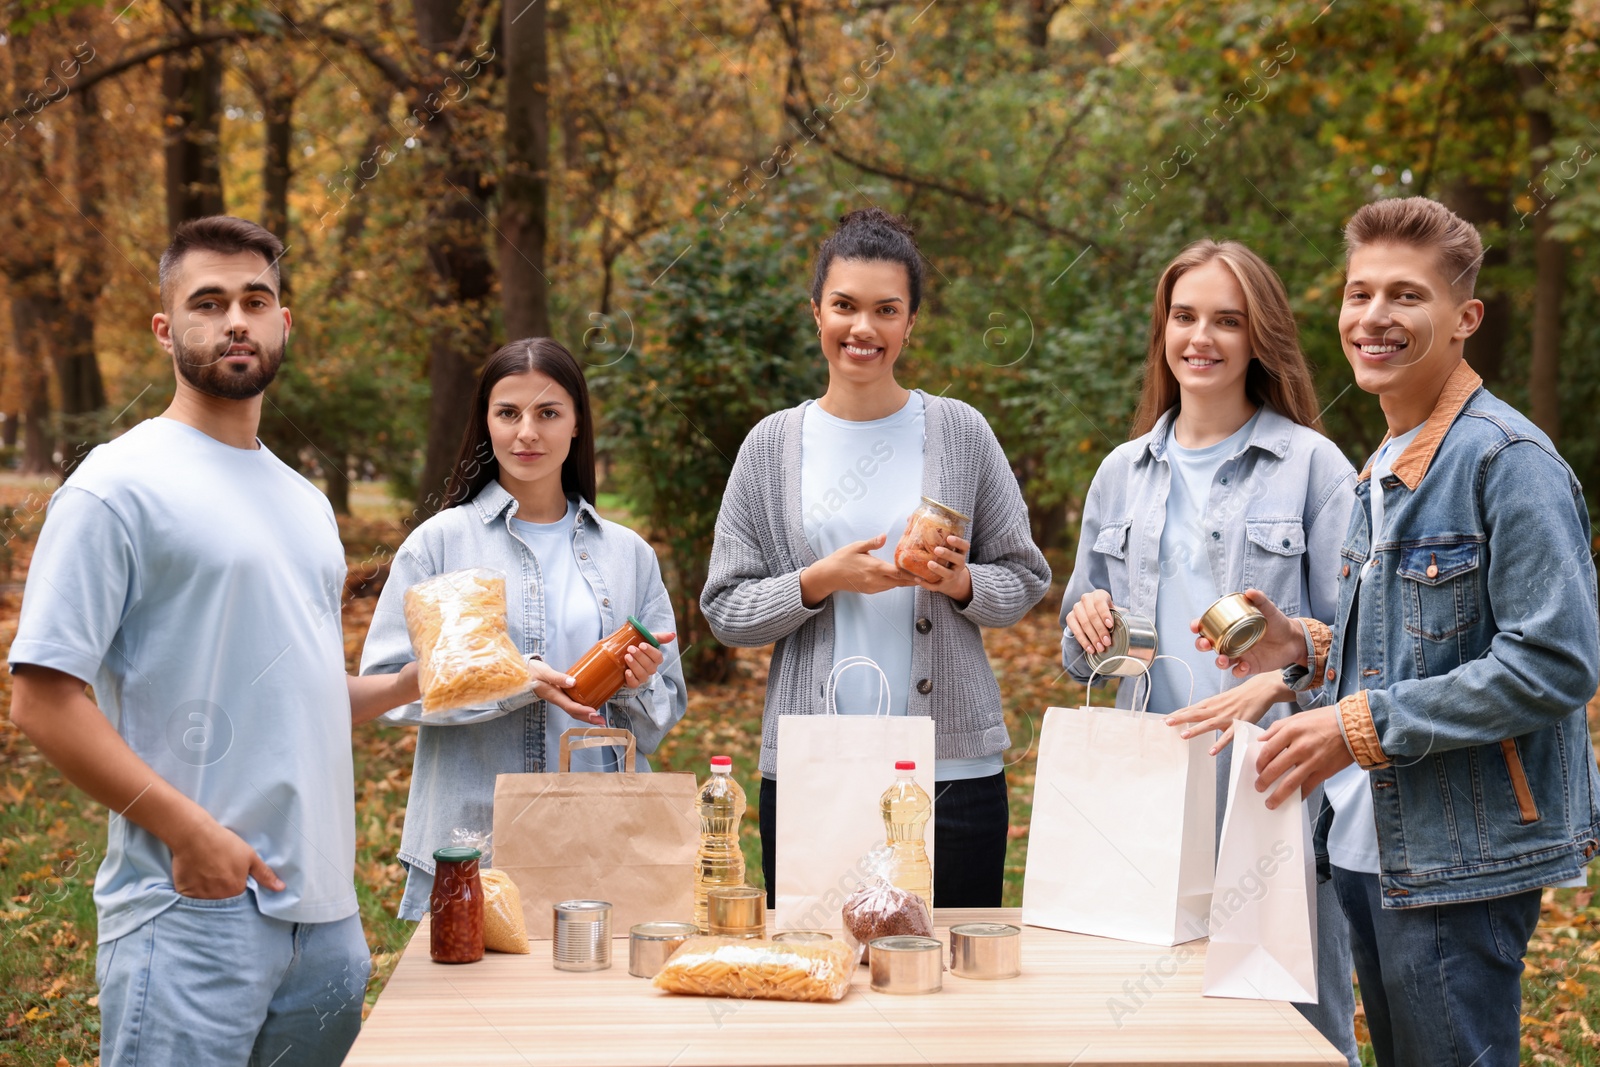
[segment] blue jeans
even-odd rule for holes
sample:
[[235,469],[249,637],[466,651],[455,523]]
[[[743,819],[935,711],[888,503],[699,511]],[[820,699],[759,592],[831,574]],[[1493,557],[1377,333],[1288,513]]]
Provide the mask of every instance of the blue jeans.
[[1381,909],[1377,876],[1333,868],[1334,884],[1350,926],[1354,962],[1378,1067],[1515,1067],[1519,1062],[1522,958],[1539,919],[1542,890],[1534,889],[1494,899],[1402,909]]
[[133,932],[98,946],[96,966],[101,1016],[101,1067],[164,1067],[186,1063],[211,1067],[334,1067],[342,1061],[358,1032],[371,961],[358,915],[330,923],[296,924],[262,916],[250,892],[217,901],[184,898]]

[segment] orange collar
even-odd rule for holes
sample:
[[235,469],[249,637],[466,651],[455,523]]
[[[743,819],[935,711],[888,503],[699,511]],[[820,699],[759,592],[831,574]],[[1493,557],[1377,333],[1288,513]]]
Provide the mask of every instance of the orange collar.
[[[1410,491],[1415,491],[1428,470],[1435,455],[1447,432],[1470,398],[1482,384],[1482,380],[1463,359],[1452,372],[1422,430],[1394,463],[1391,470]],[[1370,478],[1372,464],[1370,460],[1359,476],[1358,482]],[[1391,436],[1386,434],[1384,442]]]

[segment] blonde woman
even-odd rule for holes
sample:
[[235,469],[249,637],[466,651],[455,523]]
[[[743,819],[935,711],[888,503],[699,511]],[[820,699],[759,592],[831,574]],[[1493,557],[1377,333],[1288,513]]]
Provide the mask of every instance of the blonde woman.
[[[1220,595],[1256,587],[1299,614],[1329,620],[1336,606],[1339,551],[1354,502],[1354,470],[1335,445],[1322,435],[1315,391],[1281,279],[1256,254],[1239,242],[1202,240],[1187,247],[1165,268],[1156,287],[1141,397],[1131,440],[1110,453],[1097,472],[1085,502],[1077,561],[1062,602],[1063,664],[1080,681],[1090,676],[1084,653],[1108,649],[1112,604],[1155,620],[1159,650],[1187,661],[1194,678],[1178,662],[1158,661],[1149,673],[1150,709],[1188,736],[1213,729],[1223,732],[1211,749],[1218,757],[1219,828],[1224,807],[1233,721],[1273,721],[1288,713],[1293,692],[1276,672],[1240,682],[1216,668],[1213,656],[1196,651],[1190,625]],[[1349,934],[1328,882],[1319,888],[1319,1004],[1300,1006],[1303,1014],[1356,1066]],[[1137,685],[1123,684],[1117,703],[1131,707]],[[1325,807],[1318,791],[1313,812]]]

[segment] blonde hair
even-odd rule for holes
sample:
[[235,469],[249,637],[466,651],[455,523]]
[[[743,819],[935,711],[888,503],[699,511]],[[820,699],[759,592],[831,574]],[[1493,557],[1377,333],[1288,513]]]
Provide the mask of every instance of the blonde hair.
[[1433,252],[1455,298],[1460,302],[1472,298],[1476,279],[1484,254],[1480,235],[1474,226],[1437,201],[1423,197],[1388,198],[1366,204],[1355,213],[1345,227],[1346,259],[1362,246],[1385,243],[1399,244]]
[[1130,439],[1149,433],[1163,413],[1180,405],[1181,395],[1177,381],[1167,361],[1165,333],[1173,289],[1181,276],[1216,259],[1234,275],[1244,293],[1251,361],[1245,379],[1246,394],[1253,404],[1269,406],[1294,422],[1320,431],[1321,423],[1314,382],[1298,341],[1297,329],[1282,280],[1258,255],[1240,242],[1203,240],[1188,245],[1167,265],[1157,282],[1142,389]]

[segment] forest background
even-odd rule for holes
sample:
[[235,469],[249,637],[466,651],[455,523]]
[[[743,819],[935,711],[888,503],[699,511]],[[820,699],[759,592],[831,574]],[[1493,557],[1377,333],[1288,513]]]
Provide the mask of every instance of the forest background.
[[[809,257],[838,214],[874,203],[911,217],[928,261],[929,289],[901,381],[972,403],[989,418],[1018,475],[1059,584],[1019,635],[990,637],[1014,721],[1050,700],[1052,600],[1071,565],[1080,503],[1101,457],[1127,435],[1148,336],[1151,287],[1163,263],[1196,237],[1243,239],[1283,275],[1317,379],[1327,432],[1359,466],[1384,434],[1376,401],[1354,388],[1336,337],[1344,220],[1370,199],[1419,194],[1440,198],[1483,231],[1486,322],[1466,351],[1487,384],[1549,432],[1600,504],[1600,250],[1600,0],[1237,2],[992,0],[0,0],[0,646],[9,645],[28,557],[51,490],[91,448],[166,406],[173,372],[149,333],[158,255],[178,221],[222,211],[256,219],[284,237],[283,281],[296,326],[283,372],[267,394],[263,440],[325,489],[342,523],[352,575],[345,627],[356,648],[394,546],[432,509],[458,442],[476,367],[506,339],[549,333],[584,359],[600,415],[603,507],[648,535],[662,551],[694,697],[677,769],[701,770],[702,744],[745,745],[765,663],[712,641],[696,609],[718,502],[742,437],[761,416],[818,393],[826,377],[808,314]],[[80,959],[36,984],[22,956],[0,963],[12,1007],[0,1028],[0,1064],[92,1045],[92,911],[85,912],[97,814],[0,722],[1,874],[10,949],[30,938],[41,960],[66,944]],[[399,928],[381,925],[409,762],[405,739],[385,735],[363,754],[363,902],[379,968]],[[1532,997],[1529,1055],[1598,1062],[1581,973],[1595,946],[1588,936]],[[1028,731],[1015,729],[1014,834],[1025,849]],[[1550,930],[1587,928],[1589,896],[1566,897]],[[714,704],[738,727],[691,723]]]

